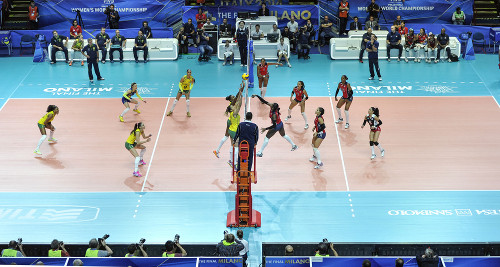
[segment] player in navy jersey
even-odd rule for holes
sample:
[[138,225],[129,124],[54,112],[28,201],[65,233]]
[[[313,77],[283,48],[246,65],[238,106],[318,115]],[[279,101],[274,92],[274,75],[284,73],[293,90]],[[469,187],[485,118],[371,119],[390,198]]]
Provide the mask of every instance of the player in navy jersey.
[[[335,123],[341,123],[343,120],[341,113],[341,108],[345,103],[345,114],[346,120],[345,129],[349,129],[349,109],[353,100],[353,91],[349,83],[347,82],[348,78],[345,74],[341,76],[341,81],[338,85],[335,95],[335,101],[338,101],[336,108],[338,113],[339,118],[338,119]],[[340,100],[336,99],[340,89],[342,92],[342,96]]]
[[318,107],[315,112],[316,115],[314,123],[313,136],[312,142],[313,150],[313,155],[310,159],[311,162],[317,162],[316,166],[313,168],[317,169],[321,168],[323,166],[323,162],[321,160],[319,149],[319,147],[325,138],[326,136],[325,125],[323,117],[324,111],[323,107]]
[[[285,119],[285,122],[289,120],[291,117],[291,111],[295,106],[299,104],[301,108],[301,113],[303,117],[305,122],[305,126],[304,129],[308,129],[309,127],[307,120],[307,118],[305,112],[305,103],[308,98],[308,95],[303,81],[297,81],[297,86],[293,88],[290,99],[290,105],[288,109],[288,115]],[[295,95],[295,98],[292,97]]]
[[263,152],[268,143],[270,138],[277,132],[292,145],[291,151],[298,149],[298,146],[294,144],[290,137],[286,135],[285,130],[283,126],[283,123],[280,118],[280,114],[279,110],[280,110],[278,103],[270,103],[261,97],[257,95],[252,95],[252,98],[258,97],[261,102],[262,103],[267,105],[271,107],[270,108],[269,116],[272,122],[272,125],[266,128],[261,128],[261,133],[267,132],[265,139],[260,150],[256,155],[259,157],[263,157]]
[[370,145],[372,154],[371,159],[373,160],[376,156],[374,148],[375,144],[380,150],[382,158],[383,156],[384,158],[385,151],[378,142],[379,136],[381,132],[381,130],[380,126],[382,125],[382,121],[380,120],[379,109],[375,107],[371,107],[368,111],[368,114],[365,116],[364,121],[361,127],[362,128],[368,123],[370,127],[370,135],[369,133]]

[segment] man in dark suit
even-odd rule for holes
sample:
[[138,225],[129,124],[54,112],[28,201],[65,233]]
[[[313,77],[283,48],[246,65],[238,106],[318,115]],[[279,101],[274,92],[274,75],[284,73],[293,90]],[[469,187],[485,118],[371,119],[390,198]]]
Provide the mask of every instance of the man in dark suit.
[[350,27],[349,30],[351,31],[355,31],[362,30],[362,25],[359,21],[359,20],[357,16],[355,16],[354,19],[354,21],[350,23]]
[[419,267],[438,267],[439,265],[439,258],[430,247],[425,250],[425,254],[423,255],[418,255],[416,258],[418,266]]
[[267,9],[265,1],[264,3],[263,1],[260,10],[259,8],[258,15],[261,16],[269,16],[269,9]]
[[[254,152],[254,148],[258,141],[259,131],[258,127],[255,123],[251,122],[253,115],[251,112],[247,112],[245,116],[245,121],[240,123],[236,132],[234,139],[235,143],[239,145],[241,141],[247,141],[249,145],[249,149],[248,168],[249,172],[252,168],[253,158]],[[240,163],[239,165],[240,160],[238,155],[238,172],[239,170]]]

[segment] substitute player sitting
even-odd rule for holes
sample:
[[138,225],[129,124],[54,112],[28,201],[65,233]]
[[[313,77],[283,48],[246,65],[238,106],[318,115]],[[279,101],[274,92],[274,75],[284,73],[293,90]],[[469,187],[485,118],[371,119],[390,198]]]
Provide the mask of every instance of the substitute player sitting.
[[126,107],[119,117],[120,122],[124,122],[123,116],[127,113],[130,109],[129,103],[134,103],[135,105],[133,111],[139,114],[141,113],[139,109],[138,110],[139,105],[138,101],[132,98],[132,97],[135,93],[139,99],[145,103],[147,103],[139,94],[137,90],[137,85],[136,83],[132,83],[130,89],[124,92],[123,96],[122,97],[122,102],[125,107]]
[[195,79],[192,75],[191,77],[192,71],[188,68],[187,73],[187,74],[182,77],[179,83],[179,90],[173,104],[171,109],[167,114],[167,116],[171,116],[176,105],[182,95],[185,95],[186,101],[186,103],[187,117],[191,117],[191,115],[189,110],[190,98],[190,94],[192,88],[193,88],[195,81]]

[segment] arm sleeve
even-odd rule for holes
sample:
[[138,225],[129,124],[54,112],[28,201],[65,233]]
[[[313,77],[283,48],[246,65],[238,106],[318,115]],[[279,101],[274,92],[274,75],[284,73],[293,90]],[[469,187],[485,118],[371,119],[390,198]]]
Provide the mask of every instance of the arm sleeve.
[[108,257],[109,255],[109,253],[107,251],[103,250],[99,250],[98,253],[98,257]]
[[365,118],[362,125],[365,126],[367,122],[366,116]]
[[339,87],[337,87],[335,95],[336,98],[337,96],[339,91]]
[[127,96],[128,89],[125,93],[124,91],[123,97],[124,97],[129,100],[131,99]]
[[379,119],[378,124],[378,126],[381,126],[382,124],[382,120]]
[[136,93],[137,97],[142,101],[145,101],[143,99],[137,91]]
[[19,251],[17,251],[17,255],[15,256],[20,257],[24,257],[24,255]]
[[264,104],[268,104],[268,101],[264,100],[263,98],[258,95],[254,95],[259,98],[260,101]]

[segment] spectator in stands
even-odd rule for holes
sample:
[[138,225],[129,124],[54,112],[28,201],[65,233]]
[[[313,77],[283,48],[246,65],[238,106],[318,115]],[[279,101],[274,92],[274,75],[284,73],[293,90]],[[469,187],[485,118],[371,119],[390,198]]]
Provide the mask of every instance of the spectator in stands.
[[207,30],[213,30],[216,26],[211,22],[211,18],[210,16],[207,20],[207,22],[202,26]]
[[276,62],[280,63],[282,58],[284,58],[286,61],[288,66],[291,67],[292,67],[290,63],[289,64],[288,53],[288,44],[285,44],[284,42],[284,38],[282,37],[280,38],[280,42],[277,46],[278,61]]
[[[59,51],[63,51],[65,56],[66,62],[67,63],[69,63],[67,44],[69,38],[65,36],[58,35],[57,31],[53,31],[53,36],[51,40],[52,49],[51,50],[51,64],[55,64],[56,62],[56,52]],[[63,45],[63,40],[65,40],[65,42]]]
[[292,34],[297,34],[299,29],[299,25],[298,24],[295,20],[293,16],[292,16],[290,20],[287,24],[287,26],[290,32],[294,33]]
[[244,250],[244,246],[239,240],[235,238],[233,234],[228,233],[224,235],[224,240],[217,244],[216,249],[216,255],[226,257],[239,256],[240,251]]
[[261,7],[258,12],[258,16],[269,16],[269,8],[268,10],[266,4],[263,0],[261,6]]
[[[89,248],[86,250],[85,257],[107,257],[112,255],[113,251],[107,246],[106,241],[105,239],[99,239],[99,241],[94,238],[89,241]],[[99,250],[102,246],[105,250]]]
[[[166,250],[162,255],[162,257],[183,257],[187,256],[187,253],[180,244],[181,243],[174,243],[173,241],[169,240],[165,243],[165,246]],[[177,248],[180,252],[180,253],[177,252]]]
[[321,32],[319,37],[320,41],[320,46],[323,46],[328,43],[329,45],[330,38],[333,38],[334,36],[332,29],[333,22],[329,21],[329,17],[326,15],[325,14],[323,21],[322,21],[320,26]]
[[148,257],[148,255],[144,249],[143,246],[143,244],[139,244],[133,243],[128,246],[128,253],[124,256],[127,257]]
[[285,248],[285,256],[294,256],[294,250],[293,246],[289,245],[288,244]]
[[219,33],[220,37],[226,38],[230,38],[232,35],[232,28],[230,24],[228,24],[228,22],[227,18],[224,18],[222,24],[219,25]]
[[408,56],[410,52],[410,50],[414,50],[414,54],[415,60],[416,62],[416,55],[415,57],[416,52],[415,47],[416,42],[415,44],[416,37],[412,28],[410,28],[409,33],[405,35],[405,43],[404,47],[405,51],[405,62],[409,63],[408,62]]
[[70,257],[69,253],[66,250],[63,242],[61,240],[61,242],[56,239],[54,239],[51,243],[50,247],[52,248],[48,251],[48,257]]
[[281,32],[278,28],[277,24],[273,24],[272,29],[271,28],[270,33],[277,33],[280,39],[281,37]]
[[100,73],[98,65],[99,57],[99,52],[98,54],[99,49],[97,45],[93,44],[93,40],[92,38],[88,38],[88,45],[85,46],[82,50],[82,55],[86,57],[87,59],[88,69],[88,73],[90,82],[94,82],[93,81],[92,69],[93,67],[96,74],[98,80],[104,80]]
[[371,267],[371,261],[369,259],[365,259],[362,264],[362,267]]
[[438,267],[439,265],[439,258],[430,247],[426,249],[424,255],[417,255],[416,258],[418,266],[419,267]]
[[114,4],[112,4],[106,8],[104,12],[107,16],[107,20],[109,23],[110,30],[111,29],[118,29],[119,27],[119,23],[120,17],[118,11],[115,10],[115,8]]
[[408,34],[408,29],[405,25],[405,22],[403,21],[402,20],[399,29],[398,27],[398,32],[399,32],[401,36],[406,36],[404,35]]
[[380,7],[375,2],[375,0],[371,0],[371,4],[367,7],[367,12],[368,12],[370,17],[373,17],[375,21],[378,21],[380,11]]
[[400,258],[398,258],[397,260],[396,258],[395,265],[397,267],[403,267],[404,265],[404,260]]
[[362,25],[359,21],[358,17],[356,15],[354,18],[354,21],[350,23],[350,31],[355,31],[362,30]]
[[255,30],[253,31],[251,35],[253,39],[259,39],[264,37],[264,33],[261,31],[260,30],[260,25],[258,24],[255,25]]
[[[73,61],[76,57],[75,56],[77,53],[80,54],[84,45],[83,35],[79,35],[78,39],[77,39],[73,42],[72,49],[72,57],[69,63],[69,66],[72,66],[73,62]],[[84,61],[82,56],[81,62],[81,66],[85,65],[84,64]]]
[[371,16],[370,17],[368,21],[366,21],[365,25],[365,29],[372,28],[372,30],[380,30],[380,27],[378,23],[374,18],[375,17]]
[[[249,249],[249,245],[248,241],[243,239],[243,232],[242,230],[238,230],[237,233],[237,239],[243,244],[244,248],[244,249],[239,252],[239,256],[241,256],[243,260],[243,267],[246,267],[247,265],[246,261],[247,261]],[[257,135],[258,133],[258,128],[257,130]]]
[[28,17],[28,29],[33,30],[38,30],[38,20],[40,16],[39,13],[38,8],[33,0],[31,0],[30,3]]
[[[26,255],[24,251],[23,252],[23,247],[22,243],[18,243],[17,241],[13,240],[12,239],[9,243],[8,247],[7,249],[3,249],[1,253],[1,257],[26,257]],[[18,250],[19,248],[19,252]]]
[[315,257],[328,257],[330,256],[329,252],[329,248],[332,251],[334,256],[337,257],[339,256],[334,247],[333,243],[329,242],[331,243],[320,242],[322,243],[319,243],[315,254]]
[[382,81],[382,79],[378,62],[378,52],[379,44],[377,40],[377,38],[375,34],[371,34],[371,40],[367,43],[366,48],[366,49],[368,53],[369,64],[370,76],[369,80],[373,80],[374,78],[374,67],[376,71],[379,78],[379,81]]
[[195,47],[197,47],[196,40],[197,36],[194,25],[193,26],[192,20],[193,19],[189,18],[187,23],[185,24],[184,25],[184,30],[187,37],[187,39],[192,39]]
[[120,57],[119,56],[120,62],[121,63],[123,63],[123,48],[125,48],[126,42],[126,38],[120,35],[120,31],[118,30],[115,31],[115,36],[111,38],[110,44],[111,43],[110,53],[109,58],[110,56],[110,62],[113,63],[114,63],[113,54],[114,51],[119,51]]
[[199,45],[200,54],[198,59],[199,61],[204,60],[210,60],[210,56],[213,52],[213,48],[208,43],[210,38],[207,33],[206,33],[204,28],[202,28],[198,35],[198,37],[197,41]]
[[400,15],[397,15],[396,19],[393,24],[395,27],[396,25],[396,29],[400,29],[398,28],[400,27],[402,22],[401,17]]
[[232,65],[234,60],[234,54],[232,45],[230,45],[230,40],[226,40],[225,42],[224,51],[224,59],[223,66],[226,65],[227,61],[228,59],[231,66]]
[[424,50],[424,54],[425,53],[425,49],[427,45],[427,41],[428,37],[426,33],[424,28],[421,28],[419,33],[416,38],[415,45],[416,52],[417,62],[420,62],[421,60],[421,50]]
[[437,60],[436,52],[437,48],[437,41],[434,34],[431,32],[430,31],[426,48],[425,49],[426,57],[426,61],[427,63],[431,63],[433,57],[435,59],[435,63],[439,62]]
[[204,14],[202,7],[198,8],[198,12],[195,17],[197,24],[197,28],[200,29],[204,26],[203,25],[207,22],[207,17],[205,13]]
[[309,44],[309,34],[306,30],[306,26],[302,27],[301,28],[298,35],[297,36],[297,40],[298,46],[297,44],[298,60],[299,58],[300,60],[301,56],[305,59],[310,59],[309,54],[311,46]]
[[247,48],[248,32],[248,28],[245,27],[245,23],[244,21],[240,21],[238,27],[238,28],[235,33],[235,36],[239,50],[241,59],[241,66],[245,66],[247,63]]
[[392,25],[394,26],[391,26],[391,31],[388,33],[386,41],[387,43],[387,61],[391,62],[390,61],[390,52],[391,48],[396,48],[399,50],[398,57],[398,63],[401,59],[401,57],[403,48],[401,44],[401,35],[396,30],[396,26]]
[[110,38],[108,34],[105,32],[105,28],[103,26],[100,33],[95,36],[98,48],[101,51],[102,55],[101,61],[104,65],[105,64],[107,52],[107,47],[110,42]]
[[346,1],[348,0],[341,0],[339,3],[338,10],[339,8],[339,35],[347,35],[347,31],[346,30],[348,18],[349,8],[349,2]]
[[437,36],[438,44],[437,60],[439,61],[440,59],[440,54],[442,49],[444,49],[446,50],[448,62],[451,62],[450,56],[451,52],[451,48],[449,46],[449,37],[445,32],[445,28],[442,28],[441,32],[442,33]]
[[142,25],[143,25],[140,30],[142,32],[146,39],[153,38],[152,31],[147,21],[143,21]]
[[312,39],[315,37],[316,33],[315,29],[314,28],[313,24],[312,24],[310,19],[308,19],[305,26],[306,26],[306,30],[309,34],[309,44],[312,44]]
[[78,25],[77,20],[73,20],[72,25],[70,28],[70,39],[78,39],[81,34],[82,36],[82,30],[80,26]]
[[79,259],[75,259],[73,262],[73,266],[84,266],[82,261]]
[[188,43],[187,36],[185,32],[184,27],[181,27],[176,37],[178,41],[179,47],[179,54],[187,54],[188,52]]
[[372,30],[372,28],[368,28],[367,32],[363,34],[362,39],[360,50],[359,58],[359,62],[362,63],[363,63],[363,58],[364,52],[366,48],[366,44],[371,40]]
[[138,50],[142,50],[143,51],[143,55],[144,63],[147,63],[148,61],[148,50],[147,41],[141,30],[140,32],[139,30],[138,35],[135,39],[135,44],[133,48],[133,52],[136,64],[137,62],[138,64],[138,56],[137,52]]
[[456,10],[457,11],[453,13],[452,18],[453,24],[458,25],[463,25],[465,21],[465,15],[463,11],[462,12],[460,7],[457,7]]
[[291,32],[287,26],[285,26],[281,34],[282,38],[287,38],[289,39],[290,49],[293,53],[293,50],[295,42],[295,37],[293,33]]

